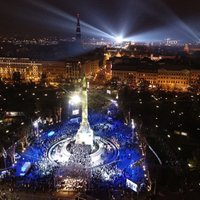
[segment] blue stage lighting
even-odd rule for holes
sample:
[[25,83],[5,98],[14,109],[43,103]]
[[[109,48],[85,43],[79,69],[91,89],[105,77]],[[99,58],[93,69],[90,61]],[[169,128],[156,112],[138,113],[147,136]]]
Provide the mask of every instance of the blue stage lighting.
[[48,137],[50,137],[56,133],[54,131],[50,131],[48,134]]

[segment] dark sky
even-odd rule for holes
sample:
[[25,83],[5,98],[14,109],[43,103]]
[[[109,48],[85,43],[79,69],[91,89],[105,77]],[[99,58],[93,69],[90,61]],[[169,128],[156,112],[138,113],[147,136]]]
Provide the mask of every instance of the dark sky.
[[75,16],[78,11],[81,15],[83,34],[84,32],[84,28],[83,21],[92,26],[93,28],[87,28],[86,33],[90,32],[95,35],[95,28],[112,35],[119,33],[123,33],[123,35],[128,36],[148,33],[163,32],[174,35],[178,34],[180,35],[197,38],[200,36],[200,26],[198,23],[200,20],[200,0],[121,0],[1,0],[0,13],[0,34],[11,34],[25,35],[23,34],[37,35],[44,34],[49,35],[53,34],[58,35],[65,35],[74,33],[75,27],[75,23],[71,17]]

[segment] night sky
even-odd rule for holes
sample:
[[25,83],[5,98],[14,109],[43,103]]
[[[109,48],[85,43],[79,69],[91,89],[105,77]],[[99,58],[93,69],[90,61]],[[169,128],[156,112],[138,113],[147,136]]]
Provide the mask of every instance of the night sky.
[[183,37],[193,40],[197,40],[200,36],[200,24],[198,23],[200,20],[200,0],[134,0],[1,0],[0,13],[1,13],[0,22],[0,34],[15,34],[22,35],[26,34],[35,35],[68,35],[73,34],[76,26],[75,21],[76,13],[79,12],[81,16],[81,26],[83,34],[88,34],[105,37],[114,36],[120,34],[127,37],[158,37],[162,34],[163,37]]

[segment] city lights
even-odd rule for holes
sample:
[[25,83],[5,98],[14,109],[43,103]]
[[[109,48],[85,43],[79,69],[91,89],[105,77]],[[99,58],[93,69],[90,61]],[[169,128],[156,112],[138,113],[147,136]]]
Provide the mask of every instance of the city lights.
[[3,3],[1,7],[0,29],[0,123],[1,127],[0,164],[0,177],[1,187],[6,189],[0,191],[0,199],[23,199],[23,195],[30,199],[37,199],[39,193],[45,199],[51,199],[53,194],[58,200],[69,196],[73,199],[99,199],[107,200],[114,199],[147,199],[157,197],[169,199],[174,196],[177,200],[186,197],[193,197],[199,190],[199,168],[200,98],[200,31],[198,6],[196,0],[191,0],[188,5],[180,0],[174,1],[162,0],[140,1],[136,3],[132,0],[114,1],[100,1],[96,0],[80,1],[48,1],[37,0],[26,2],[23,6],[16,1]]
[[188,167],[191,168],[194,166],[190,163],[188,163]]
[[78,94],[74,94],[74,95],[70,97],[69,103],[73,105],[76,105],[80,103],[81,101],[81,99],[79,95]]

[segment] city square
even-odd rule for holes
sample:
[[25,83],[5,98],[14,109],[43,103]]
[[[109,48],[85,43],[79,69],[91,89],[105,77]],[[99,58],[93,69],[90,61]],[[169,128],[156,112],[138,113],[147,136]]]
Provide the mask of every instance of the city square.
[[[94,132],[94,147],[88,150],[89,145],[81,144],[75,145],[74,139],[79,127],[79,122],[75,121],[72,119],[60,124],[55,130],[39,133],[27,148],[20,154],[20,158],[16,160],[16,164],[11,168],[16,170],[16,187],[21,187],[29,185],[30,188],[35,189],[43,187],[50,190],[56,189],[58,191],[76,191],[97,190],[97,188],[108,189],[121,187],[120,188],[127,189],[127,180],[135,183],[135,190],[140,187],[140,190],[147,190],[150,185],[149,174],[145,162],[145,150],[140,146],[140,142],[135,134],[135,125],[131,124],[129,126],[121,121],[113,118],[119,110],[115,101],[110,103],[108,108],[99,113],[92,113],[88,115],[91,127]],[[48,186],[46,181],[43,182],[44,178],[48,181]],[[44,185],[38,184],[41,180]]]
[[42,0],[8,0],[1,2],[0,35],[0,200],[146,200],[198,200],[200,195],[200,34],[199,20],[200,4],[197,0],[188,1],[156,0],[141,1],[133,0],[88,0],[84,1]]

